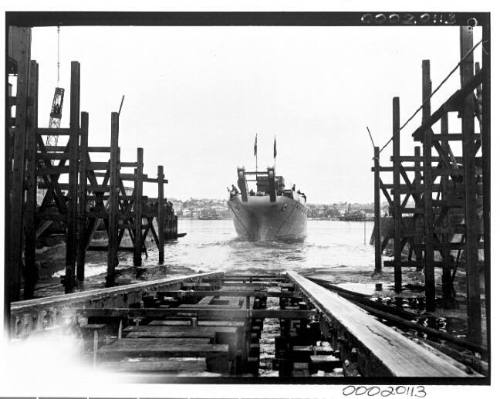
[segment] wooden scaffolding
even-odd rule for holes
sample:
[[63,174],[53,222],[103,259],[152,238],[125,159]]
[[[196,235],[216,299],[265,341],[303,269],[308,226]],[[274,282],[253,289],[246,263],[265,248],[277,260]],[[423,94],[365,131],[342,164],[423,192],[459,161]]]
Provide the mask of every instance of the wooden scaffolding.
[[[132,162],[121,161],[119,143],[119,114],[111,113],[111,134],[110,145],[106,147],[89,147],[89,114],[80,110],[80,63],[71,62],[70,113],[69,127],[45,128],[38,127],[38,63],[30,59],[31,29],[10,26],[9,31],[8,61],[9,89],[7,108],[8,121],[7,150],[8,167],[6,173],[7,200],[6,225],[6,266],[5,315],[9,315],[9,304],[22,298],[27,299],[33,297],[37,280],[36,249],[39,239],[52,231],[63,235],[66,248],[66,263],[63,281],[66,293],[71,292],[84,281],[86,252],[94,250],[107,252],[107,267],[106,286],[114,285],[119,251],[133,252],[133,264],[140,267],[148,236],[153,238],[159,252],[159,263],[163,265],[165,239],[175,223],[176,217],[164,194],[164,184],[168,183],[164,175],[163,166],[158,166],[158,175],[151,178],[144,174],[143,149],[137,148],[137,160]],[[142,194],[145,182],[157,185],[157,198],[149,198]],[[99,227],[105,232],[107,245],[98,247],[92,241]],[[46,136],[59,137],[57,146],[46,145]],[[129,235],[132,245],[121,245],[125,232]],[[106,161],[93,161],[96,153]]]
[[[489,166],[490,147],[489,112],[489,32],[483,27],[483,58],[481,67],[474,60],[473,27],[460,27],[460,79],[461,87],[432,113],[431,108],[431,98],[434,93],[432,86],[429,60],[422,61],[422,123],[411,135],[417,144],[412,155],[400,155],[400,137],[401,131],[399,98],[393,98],[392,166],[380,166],[380,148],[375,146],[374,153],[375,212],[375,267],[377,272],[381,271],[382,242],[380,232],[380,190],[388,203],[393,225],[393,260],[384,262],[384,266],[394,267],[395,292],[399,293],[402,289],[402,267],[414,267],[424,271],[426,310],[433,311],[436,307],[435,268],[442,268],[442,306],[448,306],[453,303],[454,291],[454,277],[459,267],[465,268],[467,285],[467,308],[470,339],[481,340],[481,308],[480,285],[483,278],[486,284],[489,280],[489,213],[490,209]],[[448,126],[449,116],[456,112],[461,121],[461,132],[451,132]],[[392,175],[392,184],[386,184],[380,175],[385,172]]]

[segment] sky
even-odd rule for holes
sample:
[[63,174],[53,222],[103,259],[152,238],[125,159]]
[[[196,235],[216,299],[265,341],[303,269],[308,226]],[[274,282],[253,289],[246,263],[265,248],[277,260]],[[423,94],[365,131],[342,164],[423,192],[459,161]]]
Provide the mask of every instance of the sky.
[[[69,112],[70,61],[79,61],[81,65],[81,110],[90,114],[89,145],[110,145],[110,113],[118,110],[122,94],[125,98],[120,120],[121,160],[135,160],[137,147],[144,147],[145,172],[155,177],[157,165],[163,164],[168,182],[165,195],[172,198],[226,198],[226,187],[236,182],[236,168],[241,165],[250,170],[256,169],[253,153],[254,138],[257,133],[259,170],[273,164],[273,139],[277,138],[277,173],[306,193],[310,203],[353,202],[369,202],[373,201],[372,146],[365,127],[370,128],[376,144],[382,146],[392,135],[392,98],[399,95],[401,103],[401,124],[421,105],[421,61],[429,58],[434,88],[460,60],[459,27],[117,27],[62,27],[60,34],[60,86],[67,90],[62,126],[68,126]],[[51,100],[57,83],[57,27],[33,28],[32,59],[38,60],[40,69],[39,126],[48,124]],[[459,87],[459,72],[453,75],[432,99],[433,111]],[[421,119],[420,114],[402,132],[402,154],[413,154],[411,134]],[[389,164],[390,146],[383,153],[382,164]],[[156,186],[145,187],[145,194],[155,195]],[[480,39],[480,30],[474,34],[474,44]],[[475,58],[480,61],[479,48]]]

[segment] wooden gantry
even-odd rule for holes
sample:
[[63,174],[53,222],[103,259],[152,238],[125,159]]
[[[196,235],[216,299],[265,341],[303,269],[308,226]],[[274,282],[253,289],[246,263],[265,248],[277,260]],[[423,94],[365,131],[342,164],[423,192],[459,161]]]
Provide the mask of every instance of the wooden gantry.
[[[429,60],[422,61],[422,124],[411,134],[417,145],[412,155],[400,155],[400,123],[399,98],[393,98],[392,166],[379,166],[380,149],[376,146],[374,159],[375,191],[375,209],[380,209],[379,188],[388,202],[393,225],[393,260],[384,262],[385,266],[394,267],[395,292],[399,293],[402,289],[402,267],[415,267],[425,272],[426,310],[433,311],[436,307],[435,267],[442,268],[442,304],[447,307],[453,303],[454,291],[453,282],[458,266],[465,268],[467,281],[467,310],[470,338],[480,341],[481,337],[481,309],[480,286],[483,276],[489,281],[489,228],[490,196],[489,159],[490,155],[489,106],[489,31],[483,27],[483,52],[482,67],[474,63],[472,27],[464,26],[460,28],[460,88],[432,113],[430,100],[433,93]],[[380,211],[376,211],[375,218],[375,257],[376,272],[381,270],[381,254],[385,243],[380,240]],[[461,132],[449,132],[448,123],[450,113],[457,113],[461,121]],[[380,177],[383,172],[391,172],[393,184],[388,184]],[[479,274],[483,268],[485,275]]]
[[[164,263],[164,243],[176,230],[176,217],[164,194],[165,177],[162,166],[158,166],[158,176],[150,178],[144,172],[143,148],[137,148],[137,160],[132,162],[122,161],[120,157],[119,138],[119,113],[111,113],[111,137],[109,146],[101,147],[89,146],[89,114],[80,110],[80,63],[71,62],[70,119],[69,128],[43,128],[38,126],[38,63],[30,60],[31,29],[10,26],[9,31],[9,74],[15,82],[10,84],[7,106],[8,124],[7,145],[8,166],[6,176],[8,199],[6,216],[6,260],[6,315],[9,315],[9,304],[15,300],[33,298],[37,280],[36,245],[40,238],[53,232],[64,235],[66,248],[66,261],[64,283],[66,293],[72,292],[85,279],[85,258],[88,251],[107,251],[106,286],[115,285],[115,271],[120,251],[132,251],[134,266],[141,265],[147,237],[152,236],[158,248],[160,264]],[[147,183],[155,184],[158,191],[157,199],[143,196],[143,186]],[[105,233],[106,245],[99,246],[92,242],[98,229]],[[59,138],[57,146],[46,145],[46,136],[55,136]],[[121,245],[126,232],[133,245]],[[106,161],[93,161],[96,153]]]

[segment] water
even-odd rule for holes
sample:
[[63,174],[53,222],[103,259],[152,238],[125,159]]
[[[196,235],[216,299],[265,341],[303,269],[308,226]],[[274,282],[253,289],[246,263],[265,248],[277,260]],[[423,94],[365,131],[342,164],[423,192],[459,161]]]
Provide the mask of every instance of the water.
[[[178,231],[187,233],[186,236],[173,241],[168,241],[165,247],[165,270],[156,270],[157,277],[162,277],[169,271],[192,273],[220,270],[225,271],[244,271],[289,270],[304,271],[305,269],[320,270],[351,266],[373,272],[374,264],[373,247],[368,244],[373,226],[373,222],[366,222],[366,245],[364,222],[327,221],[308,220],[308,235],[304,242],[285,243],[281,242],[249,242],[238,239],[231,220],[213,220],[179,219]],[[89,259],[86,265],[86,276],[94,276],[105,272],[107,267],[101,262],[95,262]],[[148,251],[148,258],[143,257],[143,266],[148,267],[158,266],[158,256],[156,248],[153,244]],[[120,254],[120,268],[132,265],[131,254]]]
[[[266,269],[293,270],[302,270],[308,268],[332,268],[340,266],[365,266],[372,271],[374,263],[373,247],[369,245],[364,245],[364,227],[362,222],[321,221],[312,220],[308,221],[308,235],[304,242],[287,243],[281,242],[249,242],[238,239],[231,220],[212,220],[208,221],[185,219],[180,219],[178,231],[188,233],[185,237],[170,243],[165,248],[165,263],[169,265],[177,265],[187,267],[197,271],[225,270],[223,271]],[[367,243],[372,229],[372,223],[366,223]]]

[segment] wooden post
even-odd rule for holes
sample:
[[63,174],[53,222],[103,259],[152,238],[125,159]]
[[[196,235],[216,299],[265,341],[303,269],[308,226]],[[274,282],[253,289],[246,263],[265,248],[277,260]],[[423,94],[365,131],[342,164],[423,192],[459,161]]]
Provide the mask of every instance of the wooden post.
[[381,273],[382,271],[381,249],[380,230],[380,150],[378,146],[374,148],[374,214],[374,238],[375,260],[375,273]]
[[163,166],[159,165],[157,174],[158,180],[158,215],[157,220],[158,224],[159,256],[159,263],[161,266],[164,262],[165,231],[165,215],[166,205],[164,202],[164,175]]
[[[434,219],[432,203],[432,187],[433,183],[432,168],[432,136],[433,134],[431,129],[427,129],[424,133],[423,147],[424,163],[424,220],[425,233],[424,237],[425,247],[425,254],[424,265],[425,281],[426,311],[432,311],[435,309],[435,288],[434,265]],[[422,60],[422,99],[423,103],[422,114],[422,123],[425,123],[430,117],[431,108],[429,98],[432,92],[432,85],[430,77],[430,64],[429,60]]]
[[[451,305],[453,294],[452,266],[453,261],[449,247],[443,247],[442,251],[443,255],[442,278],[442,292],[443,302],[445,306]],[[443,189],[443,195],[442,200],[447,202],[450,198],[449,191],[449,184],[450,178],[447,174],[441,177],[441,182]],[[448,136],[448,115],[446,112],[441,118],[440,122],[441,124],[441,136]],[[442,241],[445,243],[449,243],[454,234],[444,233]],[[443,141],[443,146],[449,153],[450,149],[448,141]]]
[[71,79],[70,102],[70,127],[69,150],[69,175],[68,179],[69,183],[68,198],[67,230],[66,247],[66,270],[64,282],[66,293],[74,292],[75,283],[75,272],[77,244],[76,237],[77,227],[76,218],[77,220],[78,174],[79,163],[78,158],[80,120],[80,63],[73,61],[71,64]]
[[[414,154],[415,158],[414,165],[415,170],[414,175],[414,179],[415,189],[417,193],[419,193],[420,187],[422,183],[421,174],[421,163],[420,159],[421,155],[420,147],[416,146],[414,149]],[[416,270],[422,271],[423,267],[423,263],[422,254],[423,252],[421,248],[416,248],[415,253],[417,265]],[[420,229],[417,231],[416,240],[418,244],[422,244],[423,240],[422,234]],[[422,198],[422,194],[417,194],[419,201],[415,203],[415,207],[421,208],[423,203]],[[423,215],[417,215],[416,219],[423,219]]]
[[[490,235],[491,183],[491,131],[490,129],[491,125],[490,114],[491,110],[490,95],[490,66],[491,56],[489,15],[488,22],[482,28],[483,37],[482,66],[484,77],[482,88],[482,129],[481,134],[482,152],[483,194],[483,222],[484,260],[485,286],[487,298],[490,294],[490,272],[491,264],[490,251],[491,239]],[[488,325],[487,331],[489,331],[491,320],[490,305],[490,301],[486,301],[486,318]],[[491,336],[488,334],[488,347],[490,347]]]
[[108,213],[108,250],[107,267],[106,286],[111,288],[115,283],[115,268],[117,264],[118,244],[118,191],[119,187],[118,183],[119,163],[119,158],[120,156],[118,144],[119,130],[119,118],[118,113],[114,112],[111,115],[111,136],[110,171],[110,178],[109,183],[110,187]]
[[8,48],[9,56],[17,62],[16,116],[15,121],[15,129],[13,137],[13,150],[12,167],[8,168],[7,173],[10,184],[8,188],[8,210],[6,214],[6,240],[5,245],[6,253],[5,288],[4,316],[7,327],[10,316],[10,303],[20,299],[20,293],[22,266],[22,251],[23,231],[22,227],[23,213],[25,157],[26,119],[28,92],[28,73],[30,56],[31,36],[30,28],[9,27]]
[[78,242],[77,265],[77,279],[79,284],[83,283],[85,275],[85,263],[86,241],[87,217],[87,177],[88,155],[88,136],[89,116],[87,112],[82,112],[81,117],[81,138],[79,155],[80,161],[80,166],[79,177],[80,175],[79,194],[78,221]]
[[142,206],[143,184],[143,148],[137,148],[137,167],[135,171],[136,176],[134,182],[135,186],[134,211],[134,254],[133,258],[134,266],[141,266],[142,262],[142,258],[141,256],[143,243],[142,238]]
[[393,206],[394,234],[394,273],[395,289],[396,293],[401,292],[402,288],[401,259],[401,227],[402,222],[400,204],[400,131],[400,103],[398,97],[394,97],[393,100],[393,180],[393,191],[394,195]]
[[31,61],[30,65],[29,80],[29,88],[28,93],[31,103],[28,107],[27,114],[26,147],[26,185],[27,193],[24,220],[25,238],[25,262],[24,285],[24,299],[33,299],[35,286],[38,278],[35,261],[36,237],[36,232],[35,219],[37,191],[36,168],[36,152],[37,146],[36,142],[38,113],[38,65],[36,61]]
[[[481,340],[481,313],[480,290],[478,263],[478,250],[479,230],[477,202],[477,189],[475,165],[474,135],[475,131],[474,114],[474,97],[472,92],[465,97],[461,116],[463,140],[463,157],[465,192],[465,212],[466,246],[465,250],[467,279],[468,305],[469,338],[476,340]],[[460,27],[461,58],[463,58],[473,45],[472,27]],[[473,76],[473,55],[471,52],[460,65],[461,84],[462,88]]]

